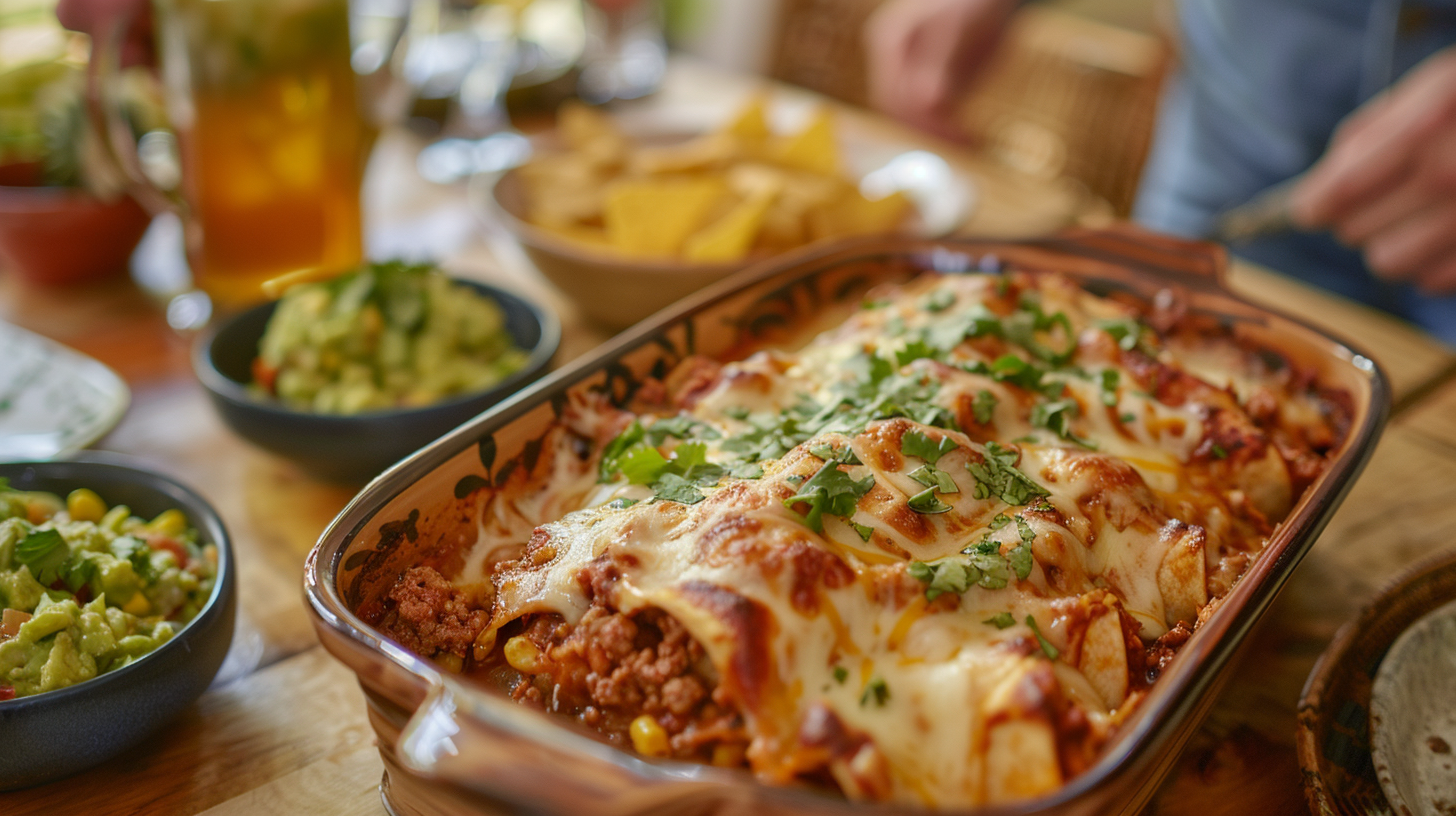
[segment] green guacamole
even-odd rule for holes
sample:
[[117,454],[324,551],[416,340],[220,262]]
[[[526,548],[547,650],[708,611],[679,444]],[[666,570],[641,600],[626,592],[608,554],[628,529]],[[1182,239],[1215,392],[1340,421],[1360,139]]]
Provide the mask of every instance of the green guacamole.
[[346,414],[427,405],[453,396],[489,388],[523,367],[528,354],[514,345],[499,304],[469,287],[456,283],[432,266],[396,263],[372,264],[332,280],[293,286],[280,301],[263,336],[253,368],[254,388],[275,397],[293,409],[328,414]]
[[0,481],[0,649],[0,701],[60,689],[122,667],[160,647],[197,614],[209,599],[216,574],[216,548],[198,545],[197,533],[178,510],[169,510],[148,521],[133,515],[126,506],[108,507],[92,490],[76,490],[64,501],[52,494],[15,491]]

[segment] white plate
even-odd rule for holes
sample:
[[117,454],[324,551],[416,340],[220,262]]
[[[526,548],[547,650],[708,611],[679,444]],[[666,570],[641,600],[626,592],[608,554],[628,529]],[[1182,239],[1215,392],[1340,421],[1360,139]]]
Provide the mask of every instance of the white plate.
[[1451,602],[1425,615],[1400,634],[1380,664],[1371,692],[1372,757],[1379,783],[1395,813],[1411,816],[1447,816],[1456,810],[1456,602]]
[[42,336],[0,321],[0,461],[46,460],[81,450],[102,436],[118,423],[130,403],[129,389],[117,374],[102,363]]

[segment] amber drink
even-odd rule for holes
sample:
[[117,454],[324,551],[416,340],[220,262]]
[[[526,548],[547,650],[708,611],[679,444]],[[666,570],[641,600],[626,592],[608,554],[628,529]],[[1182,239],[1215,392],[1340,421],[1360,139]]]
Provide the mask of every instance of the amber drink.
[[364,138],[350,58],[347,0],[155,0],[164,80],[181,149],[189,253],[196,284],[223,307],[240,307],[262,299],[260,282],[300,268],[343,268],[361,260],[360,189]]

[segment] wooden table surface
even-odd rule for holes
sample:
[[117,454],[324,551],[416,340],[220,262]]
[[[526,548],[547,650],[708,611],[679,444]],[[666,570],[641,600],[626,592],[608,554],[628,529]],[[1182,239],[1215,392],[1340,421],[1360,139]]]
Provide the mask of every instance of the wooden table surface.
[[[146,744],[75,778],[0,796],[0,814],[380,814],[381,765],[355,678],[317,645],[301,595],[302,562],[317,536],[355,491],[311,479],[287,462],[252,447],[224,427],[190,373],[187,339],[168,330],[161,309],[126,280],[74,291],[34,289],[0,272],[0,318],[45,334],[108,363],[132,385],[133,403],[123,422],[96,447],[130,454],[194,487],[219,510],[234,539],[239,567],[240,622],[232,655],[212,690]],[[1295,705],[1308,671],[1337,628],[1402,567],[1456,541],[1456,352],[1392,318],[1260,269],[1235,264],[1229,278],[1234,290],[1357,341],[1386,369],[1396,392],[1395,413],[1365,473],[1253,636],[1214,709],[1147,812],[1160,814],[1299,813],[1304,807],[1294,749]],[[413,177],[409,158],[419,146],[405,134],[387,134],[376,153],[364,194],[372,247],[383,252],[436,250],[455,274],[506,285],[546,302],[559,312],[564,328],[559,364],[589,350],[608,335],[581,320],[569,303],[525,265],[519,251],[478,228],[459,188],[434,187]],[[1100,215],[1073,185],[1020,177],[977,157],[936,145],[953,164],[976,178],[982,201],[966,230],[979,235],[1034,235]],[[688,109],[709,120],[725,113],[757,84],[685,63],[675,63],[666,88],[651,104],[675,116]],[[925,141],[866,114],[843,112],[844,139]],[[809,98],[800,92],[783,92],[796,105]]]

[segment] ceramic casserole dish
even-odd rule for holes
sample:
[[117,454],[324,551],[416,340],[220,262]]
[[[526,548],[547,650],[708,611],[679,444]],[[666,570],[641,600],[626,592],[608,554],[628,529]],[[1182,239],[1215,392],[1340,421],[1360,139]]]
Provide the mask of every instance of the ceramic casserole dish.
[[1222,286],[1223,251],[1212,245],[1176,240],[1124,227],[1024,242],[875,239],[809,250],[755,267],[654,316],[516,397],[465,424],[374,480],[328,527],[307,562],[305,581],[315,625],[326,648],[358,674],[386,767],[385,803],[398,814],[477,813],[563,813],[864,814],[924,812],[913,807],[856,803],[805,788],[764,785],[740,770],[646,758],[596,740],[561,719],[527,708],[412,653],[365,622],[355,611],[384,592],[406,569],[477,537],[476,497],[502,486],[518,468],[532,473],[541,463],[542,435],[564,410],[573,389],[592,389],[625,403],[644,377],[658,376],[689,354],[737,360],[735,351],[794,326],[825,326],[824,317],[853,310],[872,286],[932,271],[948,274],[1009,268],[1056,271],[1099,296],[1127,292],[1147,301],[1175,297],[1191,313],[1218,320],[1242,341],[1278,352],[1325,387],[1349,394],[1351,422],[1344,438],[1230,591],[1177,653],[1086,770],[1039,798],[974,811],[986,814],[1134,814],[1144,805],[1215,698],[1229,660],[1329,519],[1371,453],[1388,410],[1387,384],[1372,360],[1343,342],[1238,298]]

